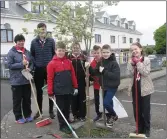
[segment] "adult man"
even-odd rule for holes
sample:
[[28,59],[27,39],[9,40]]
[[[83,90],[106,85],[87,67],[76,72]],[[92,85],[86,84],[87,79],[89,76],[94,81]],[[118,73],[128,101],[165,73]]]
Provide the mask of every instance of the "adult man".
[[[55,53],[55,44],[54,40],[50,37],[47,37],[46,34],[46,24],[42,23],[39,23],[37,26],[38,34],[36,38],[32,40],[31,44],[31,48],[30,49],[31,53],[34,58],[35,71],[34,74],[34,79],[37,92],[37,100],[39,107],[39,108],[42,114],[42,108],[43,94],[42,87],[44,86],[44,82],[46,82],[47,78],[47,73],[46,68],[48,64],[51,60]],[[49,110],[50,118],[54,119],[55,115],[53,111],[53,104],[52,100],[49,99]],[[34,117],[34,119],[40,118],[39,117],[39,113],[38,111]]]

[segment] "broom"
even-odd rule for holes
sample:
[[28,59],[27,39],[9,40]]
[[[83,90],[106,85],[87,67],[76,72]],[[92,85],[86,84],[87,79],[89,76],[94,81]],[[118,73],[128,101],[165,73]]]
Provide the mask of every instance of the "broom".
[[146,134],[138,134],[138,96],[137,83],[136,77],[137,73],[137,69],[136,65],[134,69],[135,83],[135,93],[136,97],[135,95],[136,103],[136,133],[130,133],[129,136],[131,138],[148,138],[144,135]]
[[67,125],[71,131],[73,135],[75,138],[79,138],[75,132],[72,128],[70,124],[68,122],[59,108],[55,101],[52,97],[49,97],[53,102],[57,109],[60,113]]
[[[26,69],[25,69],[21,71],[24,77],[28,80],[29,80],[31,87],[31,89],[33,93],[36,105],[39,112],[40,118],[41,119],[42,119],[42,115],[39,108],[39,104],[38,106],[36,95],[32,84],[32,81],[31,81],[33,78],[30,72]],[[42,127],[46,125],[53,123],[52,122],[50,118],[45,118],[47,119],[44,119],[36,123],[36,127]]]
[[[104,101],[104,86],[103,79],[103,75],[101,75],[101,79],[102,83],[101,88],[102,86],[102,91],[103,103]],[[104,126],[106,126],[106,117],[104,105],[103,106],[103,114],[104,122]],[[101,65],[103,68],[102,58],[101,60]]]

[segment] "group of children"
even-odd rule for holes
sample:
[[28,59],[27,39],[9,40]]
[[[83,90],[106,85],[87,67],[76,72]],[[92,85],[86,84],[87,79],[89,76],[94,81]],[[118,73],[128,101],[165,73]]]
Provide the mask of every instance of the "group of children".
[[[21,75],[20,71],[28,66],[30,70],[33,70],[33,60],[36,60],[34,64],[36,65],[35,74],[37,93],[38,103],[40,106],[40,110],[42,113],[42,102],[41,89],[44,82],[43,80],[39,85],[39,78],[46,78],[48,87],[48,93],[49,97],[55,97],[57,104],[65,117],[69,122],[84,121],[86,120],[86,80],[85,82],[86,74],[86,68],[89,68],[90,80],[93,81],[95,104],[96,117],[92,120],[95,122],[102,118],[102,112],[99,111],[99,105],[100,100],[99,93],[100,88],[104,90],[103,99],[103,104],[104,108],[108,111],[106,125],[111,128],[113,124],[119,118],[113,108],[113,98],[117,91],[120,84],[120,68],[118,63],[117,63],[115,55],[110,46],[106,44],[101,47],[96,45],[93,48],[93,53],[94,59],[90,64],[87,57],[82,53],[80,44],[78,42],[74,42],[71,47],[72,53],[66,54],[66,45],[62,42],[57,42],[56,47],[52,47],[55,43],[49,43],[52,41],[48,39],[45,45],[48,43],[48,51],[46,49],[46,52],[50,54],[50,58],[53,56],[52,60],[44,59],[40,52],[44,51],[43,49],[43,42],[37,49],[36,45],[38,41],[37,39],[33,40],[31,47],[31,52],[34,59],[33,59],[28,51],[24,47],[25,39],[23,35],[17,35],[15,38],[16,45],[9,51],[8,56],[8,63],[10,71],[10,79],[12,88],[13,96],[13,108],[17,123],[25,123],[25,122],[21,115],[21,101],[23,98],[23,112],[27,121],[32,121],[31,113],[31,107],[30,109],[31,101],[30,99],[31,93],[29,82]],[[136,87],[134,83],[137,78],[138,101],[139,103],[138,107],[139,115],[139,133],[145,133],[148,137],[150,134],[150,99],[151,95],[154,91],[153,85],[152,81],[150,77],[150,60],[146,57],[144,57],[142,48],[139,43],[135,43],[131,45],[131,49],[132,56],[128,63],[128,70],[132,75],[132,81],[129,87],[129,92],[133,91],[132,92],[133,99],[134,117],[136,117],[136,102],[135,98],[136,92]],[[58,111],[57,110],[57,114],[61,131],[67,131],[68,127]],[[54,118],[53,107],[53,103],[50,99],[49,105],[50,103],[49,112],[51,117]],[[74,120],[71,121],[70,116],[70,107],[71,107]],[[40,116],[38,112],[34,118],[35,119]],[[39,48],[39,52],[34,52]],[[46,77],[43,77],[44,71]],[[24,112],[24,109],[29,110]],[[26,59],[22,57],[25,55]],[[23,96],[22,94],[30,96]],[[46,27],[44,25],[44,30]],[[49,46],[51,44],[54,44],[51,46]],[[53,52],[54,49],[55,55]],[[39,60],[40,54],[41,56]],[[40,66],[44,64],[44,66]]]
[[[48,76],[47,77],[48,87],[48,91],[49,95],[55,95],[58,105],[65,115],[66,118],[69,119],[70,110],[70,103],[69,98],[70,98],[69,94],[73,94],[71,101],[72,113],[74,117],[74,122],[78,119],[85,122],[86,110],[86,103],[84,100],[86,99],[85,86],[86,88],[85,77],[85,68],[89,67],[90,78],[93,82],[95,102],[95,109],[97,116],[93,120],[95,122],[102,118],[102,112],[99,111],[99,93],[100,87],[104,90],[103,99],[103,104],[104,108],[108,111],[106,125],[108,127],[112,127],[114,122],[118,120],[118,117],[116,113],[113,108],[113,98],[117,91],[118,87],[120,84],[120,68],[116,60],[115,54],[112,51],[111,47],[106,44],[101,47],[96,45],[93,48],[93,54],[94,58],[91,63],[87,62],[87,58],[82,54],[80,44],[78,43],[72,43],[72,54],[68,54],[66,58],[65,53],[65,44],[61,43],[57,43],[56,50],[56,55],[54,59],[48,64],[47,69]],[[136,101],[135,99],[136,91],[134,83],[137,78],[138,85],[138,108],[139,120],[138,125],[139,129],[138,133],[142,133],[149,137],[150,135],[150,97],[154,90],[153,84],[150,77],[150,62],[148,58],[144,57],[142,48],[139,43],[135,43],[131,45],[132,56],[128,63],[128,69],[131,73],[133,75],[132,79],[131,86],[129,87],[132,92],[134,116],[136,120]],[[58,111],[60,127],[63,123],[63,127],[67,128],[67,126],[60,116]],[[136,70],[137,75],[134,75],[134,70]],[[146,83],[147,81],[147,88],[144,83]],[[62,94],[63,93],[69,93],[67,94]],[[65,105],[68,107],[63,106],[61,105]],[[60,94],[57,93],[60,91]],[[142,77],[142,81],[140,80]]]

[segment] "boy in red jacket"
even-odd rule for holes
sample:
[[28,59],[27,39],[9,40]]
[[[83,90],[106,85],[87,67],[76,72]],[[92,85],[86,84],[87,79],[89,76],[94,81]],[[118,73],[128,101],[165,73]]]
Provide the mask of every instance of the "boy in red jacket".
[[[102,117],[102,112],[99,112],[100,99],[99,96],[99,88],[100,90],[99,78],[95,76],[90,78],[93,80],[94,93],[95,103],[95,109],[97,116],[92,120],[95,122],[101,119]],[[101,47],[96,45],[93,47],[93,55],[94,59],[91,63],[90,65],[92,68],[96,68],[96,66],[101,57]]]
[[[56,56],[54,56],[52,60],[49,63],[47,67],[47,75],[48,93],[49,97],[54,97],[55,94],[57,104],[67,120],[69,119],[70,105],[70,96],[71,94],[76,95],[78,94],[78,87],[76,78],[73,66],[70,60],[67,59],[65,55],[66,46],[65,45],[63,42],[58,42],[56,46]],[[70,131],[64,120],[58,110],[57,112],[60,129],[62,131],[67,133],[68,132],[69,134]]]

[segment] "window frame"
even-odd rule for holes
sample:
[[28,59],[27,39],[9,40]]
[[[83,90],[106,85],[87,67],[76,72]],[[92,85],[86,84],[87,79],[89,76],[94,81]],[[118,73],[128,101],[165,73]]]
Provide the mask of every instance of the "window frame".
[[125,23],[125,29],[129,29],[129,27],[128,23]]
[[140,38],[137,38],[136,40],[139,44],[140,42]]
[[[133,43],[133,38],[129,38],[129,42],[130,44]],[[132,40],[132,41],[131,42],[131,40]]]
[[[101,35],[99,34],[95,34],[95,43],[101,43]],[[96,41],[96,39],[97,39],[97,40]]]
[[[122,37],[122,43],[125,44],[126,42],[126,37]],[[124,40],[125,40],[125,41],[124,42]]]
[[117,21],[117,26],[120,27],[120,23],[121,23],[118,19]]
[[[31,2],[31,12],[34,13],[44,13],[44,5],[36,5],[36,6],[32,4],[34,3]],[[39,9],[37,10],[39,11],[35,10],[34,12],[33,6],[34,6]],[[40,6],[41,8],[41,6],[43,7],[43,11],[42,12]]]
[[[0,31],[5,30],[6,32],[6,39],[7,41],[6,42],[2,42],[2,39],[0,37],[1,43],[13,43],[14,42],[13,35],[13,29],[0,29]],[[12,31],[12,41],[9,41],[8,32],[8,31]]]
[[[5,7],[5,1],[0,1],[0,3],[1,7],[0,8],[6,8]],[[1,3],[3,2],[4,3],[4,7],[2,7]]]
[[[110,42],[113,44],[115,44],[116,40],[115,36],[111,35],[110,36]],[[114,39],[111,38],[115,37],[114,38]],[[115,41],[112,41],[113,40]]]
[[104,24],[108,24],[108,20],[109,21],[107,17],[104,17]]

